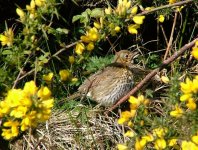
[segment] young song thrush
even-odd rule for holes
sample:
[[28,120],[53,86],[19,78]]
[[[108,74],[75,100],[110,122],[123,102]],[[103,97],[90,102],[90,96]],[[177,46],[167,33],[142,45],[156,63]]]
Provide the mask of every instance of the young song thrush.
[[117,52],[114,59],[114,62],[107,66],[101,70],[97,71],[97,72],[86,79],[78,89],[78,92],[67,98],[70,99],[74,99],[78,97],[82,97],[85,96],[95,101],[101,105],[107,107],[112,105],[115,103],[126,94],[127,94],[134,84],[133,73],[132,69],[130,69],[134,57],[138,53],[133,53],[127,50],[122,50],[118,52]]

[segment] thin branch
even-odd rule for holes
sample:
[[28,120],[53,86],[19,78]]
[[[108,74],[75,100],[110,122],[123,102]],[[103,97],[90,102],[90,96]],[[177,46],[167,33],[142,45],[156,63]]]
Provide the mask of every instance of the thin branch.
[[160,66],[160,67],[156,69],[151,72],[140,82],[129,92],[123,97],[114,105],[105,112],[105,114],[107,114],[114,109],[127,100],[130,96],[131,95],[132,95],[140,89],[144,85],[149,82],[152,77],[153,77],[161,70],[169,64],[175,60],[180,56],[188,49],[192,47],[198,39],[197,37],[196,39],[185,45],[178,51],[175,52],[172,56],[165,60],[163,62]]
[[[57,57],[57,55],[58,55],[69,48],[74,46],[75,45],[82,40],[78,40],[80,41],[77,41],[68,45],[67,45],[63,48],[58,51],[49,58],[48,61],[52,59],[53,57]],[[24,75],[20,77],[20,76],[17,77],[17,82],[21,80],[25,77],[35,72],[35,68],[34,68],[28,72]],[[14,87],[16,85],[15,83]],[[22,74],[18,74],[20,75]]]
[[171,8],[169,7],[179,6],[193,2],[195,0],[185,0],[187,1],[176,2],[178,3],[164,5],[153,9],[148,11],[144,11],[136,15],[144,15],[149,14],[153,12],[158,11],[165,8]]
[[178,12],[175,12],[175,15],[173,24],[170,37],[169,40],[166,50],[164,57],[164,60],[166,60],[168,53],[170,50],[172,46],[173,38],[174,33],[176,24],[177,16]]

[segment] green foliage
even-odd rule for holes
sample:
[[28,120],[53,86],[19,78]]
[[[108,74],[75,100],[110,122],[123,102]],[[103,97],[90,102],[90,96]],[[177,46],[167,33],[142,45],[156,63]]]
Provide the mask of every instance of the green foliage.
[[[0,50],[0,96],[2,100],[5,96],[7,91],[12,88],[22,88],[26,81],[35,79],[37,83],[47,86],[51,89],[53,95],[57,101],[64,99],[69,95],[76,92],[79,85],[91,74],[105,67],[113,61],[113,55],[109,54],[109,50],[132,49],[138,50],[142,55],[136,59],[140,59],[136,63],[145,64],[146,68],[153,69],[159,67],[163,60],[164,56],[167,50],[167,58],[177,51],[184,45],[196,37],[196,30],[197,22],[196,18],[197,12],[197,6],[194,1],[186,3],[182,10],[180,5],[173,7],[167,4],[173,2],[162,0],[155,0],[151,2],[137,1],[119,0],[117,4],[111,3],[113,1],[103,1],[99,8],[96,3],[92,8],[81,6],[84,1],[73,1],[78,8],[68,9],[62,13],[61,7],[68,7],[72,2],[65,3],[64,1],[54,0],[39,0],[35,1],[31,0],[31,3],[23,9],[18,6],[16,22],[12,25],[5,23],[5,27],[4,32],[0,35],[0,39],[2,46]],[[186,75],[193,76],[192,73],[197,73],[197,60],[190,56],[190,51],[185,54],[185,65],[178,60],[167,67],[167,72],[159,76],[168,76],[171,81],[155,91],[148,88],[145,93],[146,97],[154,99],[149,105],[142,102],[135,108],[134,115],[131,119],[133,126],[127,125],[127,129],[133,130],[138,135],[133,137],[126,143],[134,147],[141,137],[150,133],[154,135],[152,130],[160,128],[164,130],[164,138],[168,146],[168,141],[174,137],[180,140],[186,140],[190,141],[192,136],[197,134],[198,130],[197,120],[198,116],[197,108],[193,110],[194,107],[198,105],[197,101],[197,93],[192,93],[194,99],[189,102],[185,101],[180,101],[181,96],[186,94],[181,89],[180,84],[184,79]],[[74,117],[70,114],[70,118],[73,119],[73,125],[78,128],[79,122],[89,126],[89,118],[87,115],[92,107],[77,107],[81,101],[66,101],[62,106],[58,106],[54,109],[65,109],[69,111],[74,110],[81,113]],[[83,134],[79,133],[75,134],[77,142],[83,142]],[[155,142],[148,144],[148,149],[155,148]],[[158,18],[160,14],[165,18],[165,22],[160,22]],[[87,143],[83,143],[83,148],[90,147]],[[178,113],[182,109],[182,117]],[[177,147],[181,147],[181,143],[178,142]],[[107,141],[106,147],[111,147]],[[155,135],[154,141],[159,137]],[[158,7],[156,11],[151,10]],[[140,77],[137,73],[133,75]],[[173,111],[173,116],[169,115]],[[166,133],[165,129],[169,130]],[[196,55],[198,53],[194,50]],[[52,73],[50,77],[49,73]],[[159,97],[154,96],[159,95]]]

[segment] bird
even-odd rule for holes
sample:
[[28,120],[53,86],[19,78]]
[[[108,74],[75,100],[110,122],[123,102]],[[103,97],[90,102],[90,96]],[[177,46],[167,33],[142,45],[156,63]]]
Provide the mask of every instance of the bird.
[[81,97],[87,97],[92,100],[96,102],[101,106],[108,107],[113,105],[114,104],[121,98],[129,92],[134,85],[134,78],[133,69],[131,69],[133,65],[133,59],[137,56],[137,52],[133,52],[126,50],[121,50],[115,54],[113,62],[102,69],[91,75],[80,85],[77,92],[67,98],[68,99],[75,99]]

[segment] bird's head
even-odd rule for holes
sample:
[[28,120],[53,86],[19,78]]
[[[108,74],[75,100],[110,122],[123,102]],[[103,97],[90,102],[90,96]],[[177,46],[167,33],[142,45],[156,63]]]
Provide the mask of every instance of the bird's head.
[[127,66],[131,64],[133,64],[133,60],[138,54],[138,52],[133,52],[126,50],[122,50],[118,52],[117,52],[115,56],[114,63],[119,63]]

